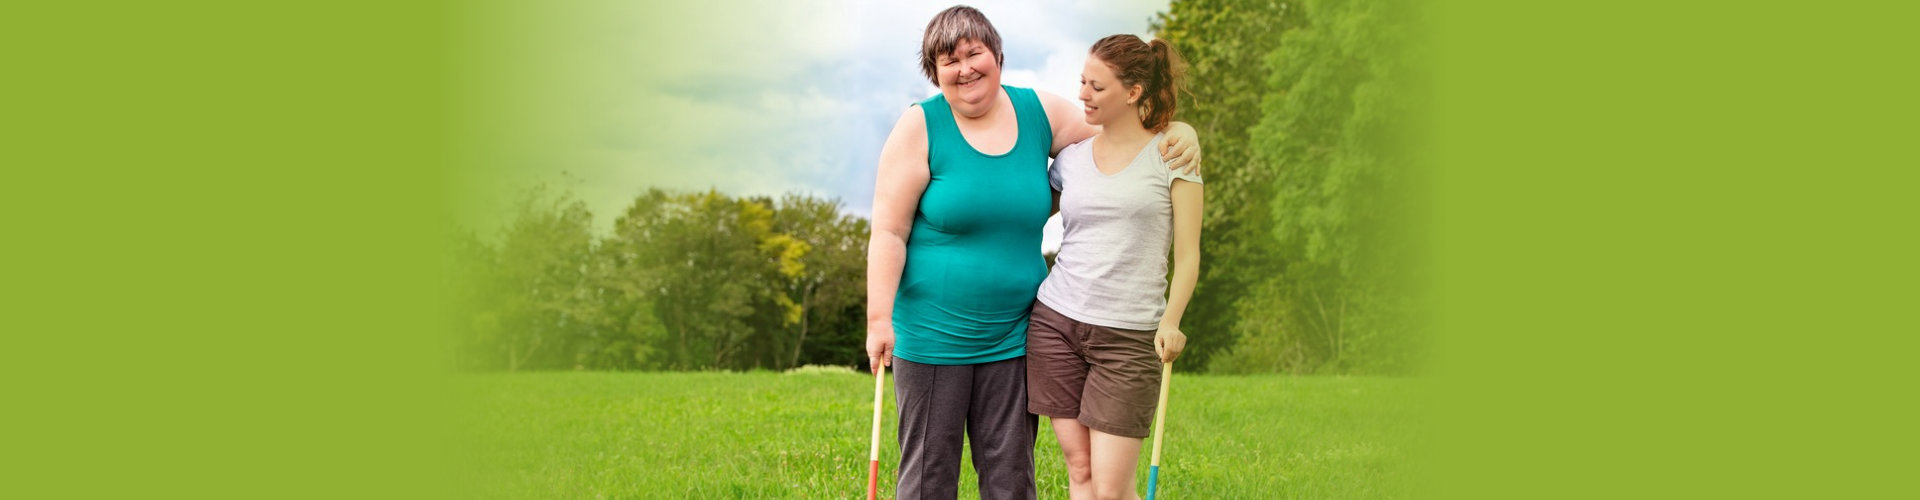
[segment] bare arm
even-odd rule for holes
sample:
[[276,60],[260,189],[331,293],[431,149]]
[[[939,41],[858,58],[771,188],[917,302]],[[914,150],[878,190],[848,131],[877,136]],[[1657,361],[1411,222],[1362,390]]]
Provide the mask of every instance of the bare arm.
[[1091,138],[1099,133],[1100,127],[1087,123],[1081,103],[1048,92],[1035,90],[1042,103],[1052,130],[1053,141],[1050,156],[1056,156],[1067,146]]
[[877,172],[871,234],[868,252],[868,309],[867,314],[868,330],[866,346],[872,369],[877,370],[891,364],[895,333],[891,320],[894,303],[906,257],[906,246],[911,230],[911,222],[920,199],[930,179],[927,138],[924,116],[918,106],[910,106],[897,122],[882,148]]
[[1167,307],[1155,338],[1155,347],[1164,362],[1170,363],[1179,356],[1186,342],[1186,337],[1179,326],[1196,284],[1201,259],[1199,247],[1204,197],[1202,184],[1175,178],[1171,192],[1173,211],[1173,269]]
[[[1095,136],[1101,131],[1101,127],[1087,124],[1082,105],[1078,102],[1043,91],[1036,91],[1043,105],[1053,133],[1053,142],[1050,156],[1056,156],[1064,147]],[[1164,161],[1187,174],[1199,174],[1201,153],[1196,130],[1188,124],[1176,121],[1171,123],[1167,131],[1167,139],[1162,143],[1161,151]]]

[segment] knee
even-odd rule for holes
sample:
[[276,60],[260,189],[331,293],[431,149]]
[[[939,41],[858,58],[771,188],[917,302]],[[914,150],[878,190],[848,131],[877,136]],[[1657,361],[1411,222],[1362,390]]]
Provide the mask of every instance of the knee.
[[1084,451],[1077,453],[1065,453],[1065,460],[1070,482],[1074,484],[1084,484],[1090,482],[1092,478],[1092,471],[1090,454]]

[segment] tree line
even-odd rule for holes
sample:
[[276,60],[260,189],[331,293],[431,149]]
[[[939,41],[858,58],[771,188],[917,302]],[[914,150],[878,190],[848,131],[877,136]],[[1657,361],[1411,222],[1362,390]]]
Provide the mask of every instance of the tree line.
[[596,236],[586,204],[565,194],[535,188],[520,201],[512,219],[492,242],[470,232],[455,231],[449,257],[452,324],[461,368],[481,370],[620,370],[781,369],[810,364],[850,365],[864,359],[864,274],[868,221],[840,213],[840,202],[799,195],[735,198],[715,192],[673,193],[654,189],[636,198],[604,236]]

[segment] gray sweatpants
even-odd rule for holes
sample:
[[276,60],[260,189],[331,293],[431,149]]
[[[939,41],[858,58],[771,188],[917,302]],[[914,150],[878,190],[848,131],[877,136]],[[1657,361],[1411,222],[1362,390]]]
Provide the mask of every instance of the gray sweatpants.
[[972,365],[933,365],[913,363],[896,357],[893,364],[900,423],[898,438],[902,451],[896,492],[899,499],[956,499],[962,448],[970,440],[973,465],[979,480],[981,499],[1035,499],[1033,452],[1037,435],[1037,417],[1028,411],[1025,357]]

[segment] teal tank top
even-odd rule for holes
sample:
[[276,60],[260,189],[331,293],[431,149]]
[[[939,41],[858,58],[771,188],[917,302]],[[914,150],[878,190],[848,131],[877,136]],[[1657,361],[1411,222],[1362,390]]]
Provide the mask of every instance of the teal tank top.
[[1051,212],[1051,190],[1046,171],[1052,143],[1051,127],[1034,90],[1003,85],[1014,106],[1019,131],[1016,145],[1003,155],[987,155],[976,150],[963,138],[943,94],[919,102],[927,123],[930,178],[915,213],[892,317],[896,335],[895,356],[915,363],[945,365],[986,363],[1024,356],[1029,311],[1047,271],[1040,249],[1043,227]]

